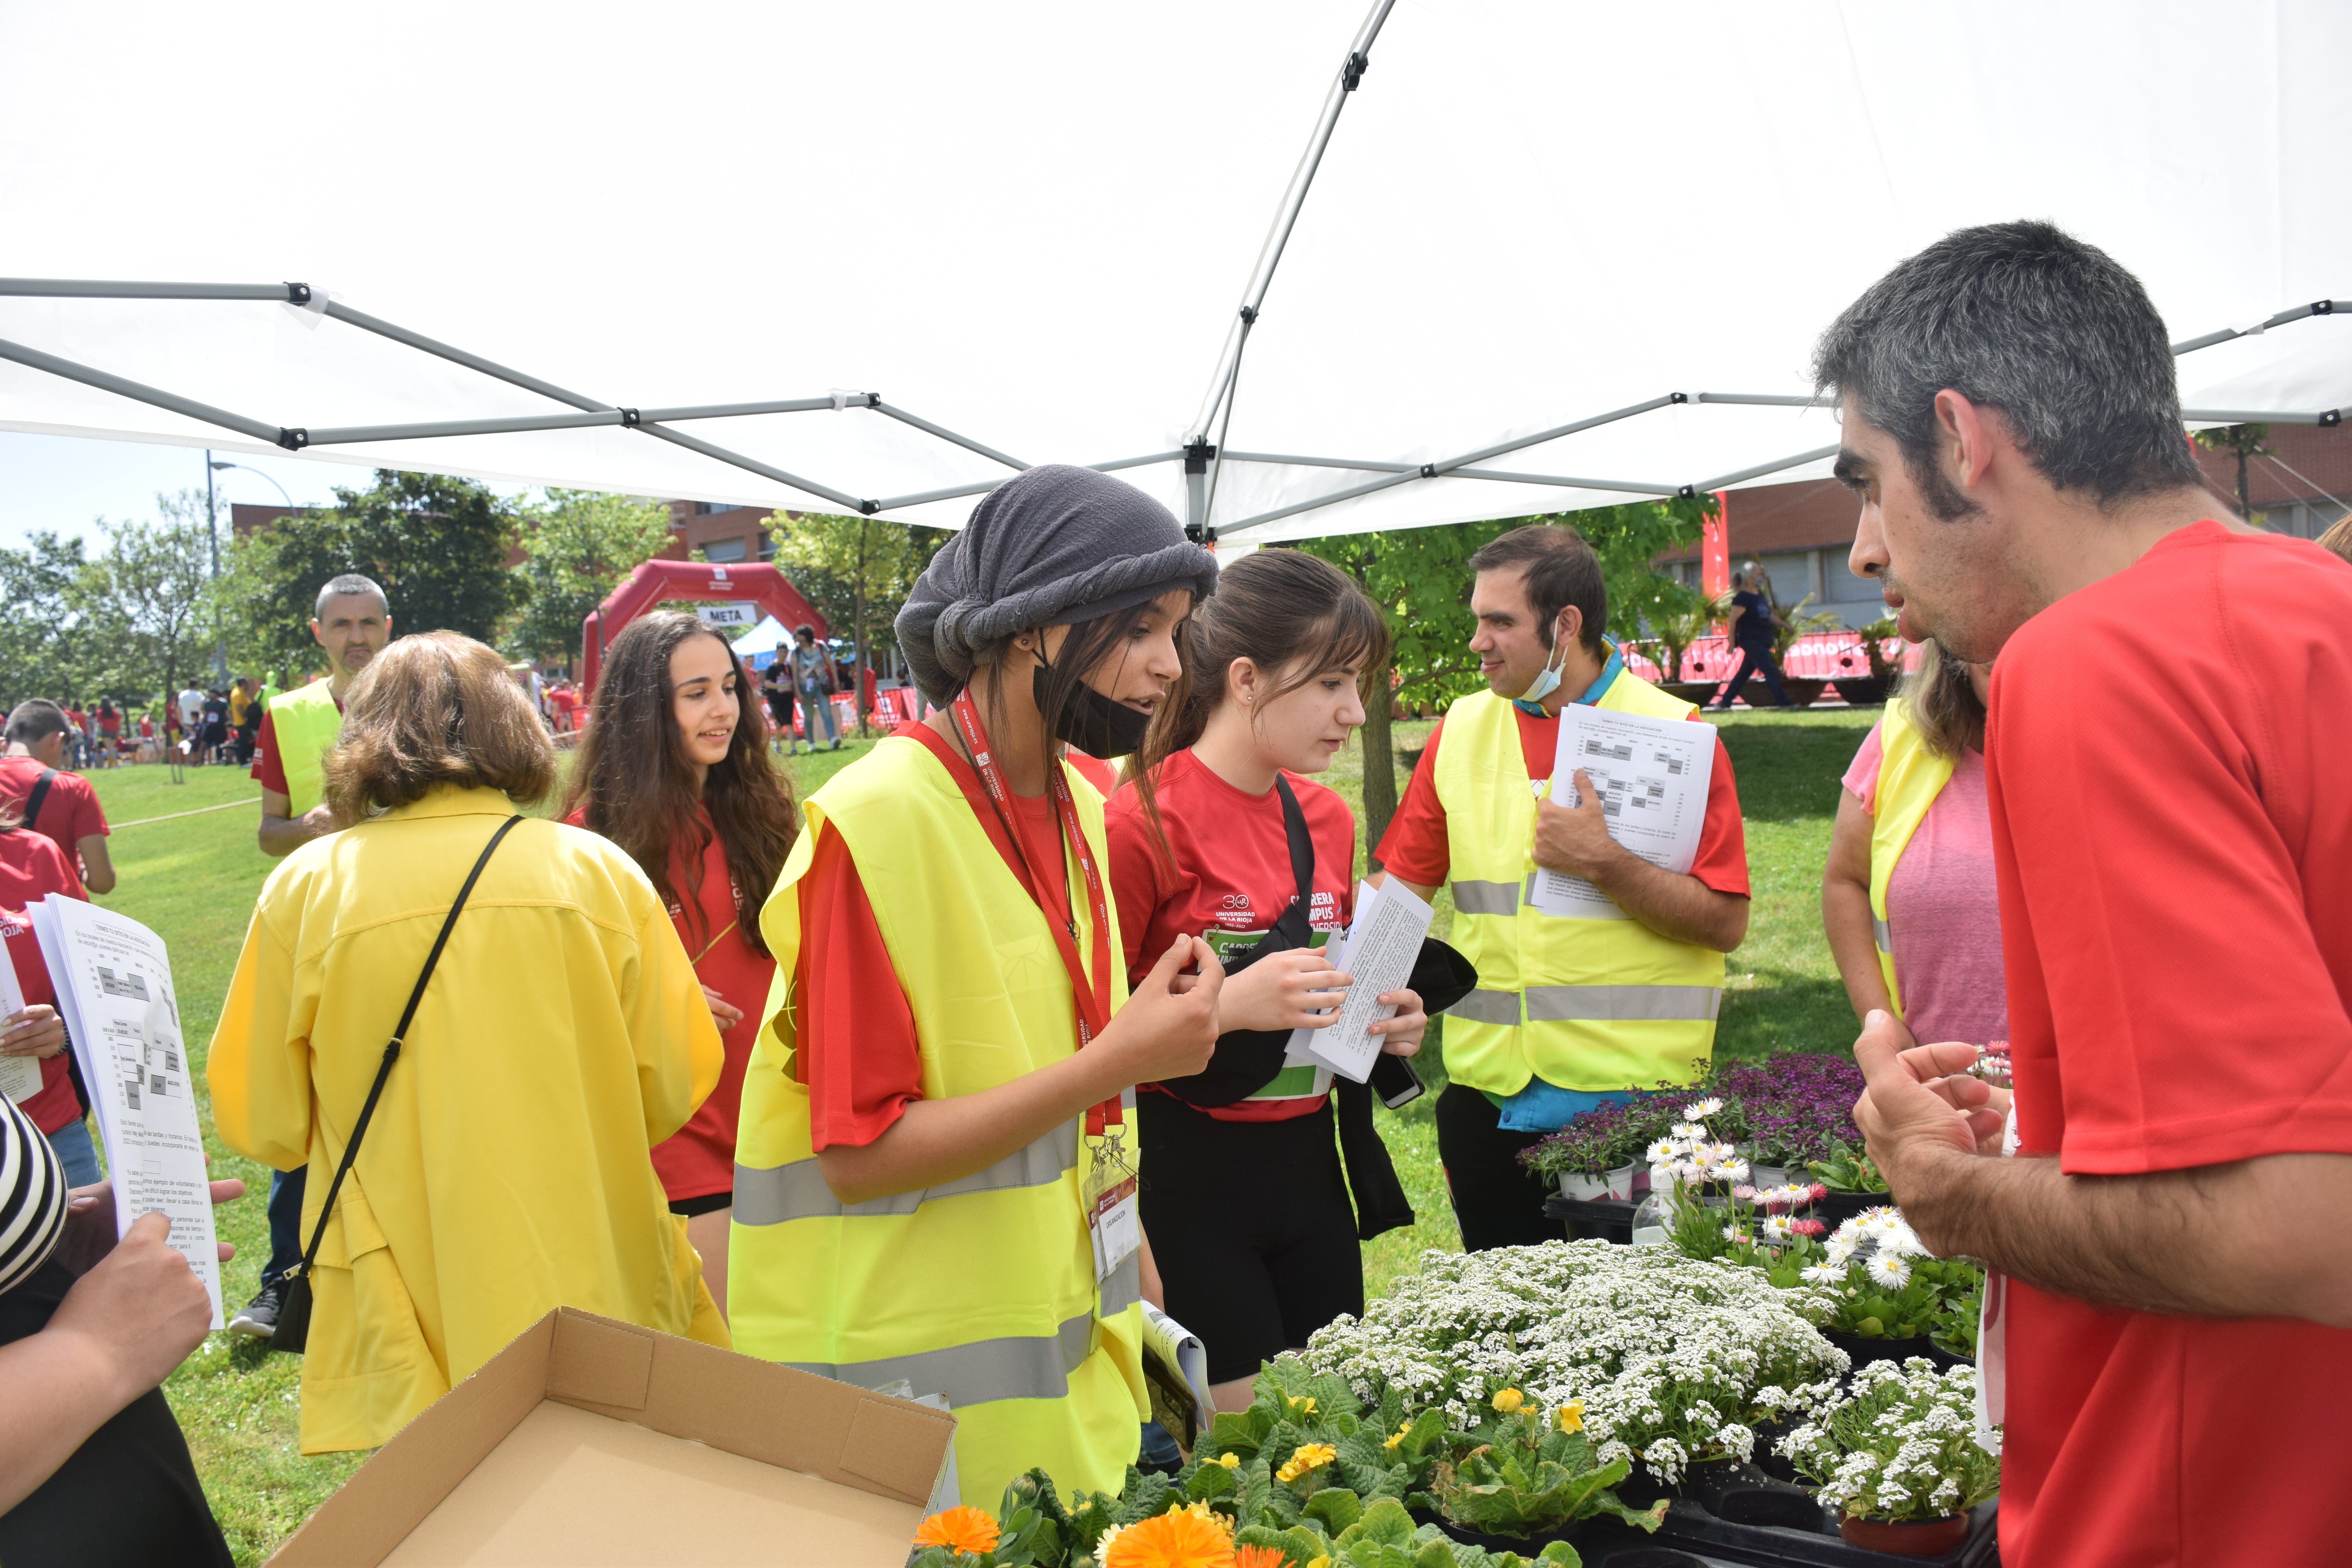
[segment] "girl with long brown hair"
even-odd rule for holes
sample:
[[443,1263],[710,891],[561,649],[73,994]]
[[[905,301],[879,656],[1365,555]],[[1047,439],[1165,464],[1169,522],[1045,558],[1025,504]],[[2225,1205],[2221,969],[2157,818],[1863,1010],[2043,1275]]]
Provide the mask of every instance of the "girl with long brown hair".
[[[1202,1337],[1216,1403],[1243,1409],[1258,1368],[1340,1314],[1362,1312],[1360,1240],[1412,1220],[1377,1132],[1366,1087],[1339,1080],[1326,1068],[1286,1062],[1291,1030],[1325,1026],[1350,981],[1322,952],[1352,913],[1356,828],[1346,801],[1306,775],[1323,772],[1365,717],[1360,678],[1385,666],[1390,636],[1380,609],[1335,566],[1296,550],[1261,550],[1221,570],[1217,595],[1198,607],[1185,627],[1184,671],[1145,745],[1135,784],[1115,795],[1106,814],[1111,875],[1129,969],[1144,967],[1173,940],[1197,936],[1216,951],[1230,973],[1220,995],[1218,1047],[1204,1071],[1149,1085],[1137,1104],[1144,1173],[1140,1214],[1163,1279],[1169,1314]],[[1403,988],[1381,996],[1397,1014],[1370,1026],[1389,1053],[1414,1053],[1428,1022],[1418,994]],[[1139,786],[1156,785],[1158,821]],[[1347,1151],[1345,1182],[1334,1129]]]
[[725,1065],[718,1086],[688,1124],[652,1152],[673,1212],[685,1216],[713,1295],[724,1308],[737,1125],[743,1078],[776,964],[760,931],[759,914],[798,833],[798,818],[790,781],[772,765],[755,685],[728,643],[692,614],[665,610],[638,618],[613,641],[594,695],[593,714],[571,784],[566,820],[603,835],[625,849],[653,881],[686,947],[725,1042]]

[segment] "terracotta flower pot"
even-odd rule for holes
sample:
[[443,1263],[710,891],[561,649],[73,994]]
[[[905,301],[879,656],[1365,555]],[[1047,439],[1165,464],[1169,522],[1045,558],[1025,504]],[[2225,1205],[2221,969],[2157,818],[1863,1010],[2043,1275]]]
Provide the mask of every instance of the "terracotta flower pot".
[[1969,1515],[1957,1514],[1936,1520],[1894,1521],[1845,1517],[1839,1521],[1840,1533],[1846,1542],[1869,1550],[1904,1556],[1933,1556],[1948,1551],[1965,1540],[1969,1527]]

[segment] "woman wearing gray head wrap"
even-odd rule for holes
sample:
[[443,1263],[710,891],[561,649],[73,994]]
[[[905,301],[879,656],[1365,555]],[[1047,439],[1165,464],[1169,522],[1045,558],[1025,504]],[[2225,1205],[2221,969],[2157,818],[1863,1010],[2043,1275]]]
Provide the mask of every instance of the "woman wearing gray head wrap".
[[1140,1444],[1140,1298],[1157,1289],[1120,1154],[1123,1094],[1135,1085],[1199,1072],[1213,1049],[1222,970],[1205,942],[1180,936],[1129,995],[1108,877],[1101,797],[1059,755],[1062,742],[1107,756],[1130,752],[1181,668],[1174,637],[1196,601],[1213,588],[1213,563],[1150,497],[1092,470],[1056,467],[1029,470],[992,493],[924,572],[896,626],[925,696],[944,710],[885,740],[806,799],[805,828],[761,917],[762,934],[792,984],[763,1029],[741,1100],[730,1300],[736,1347],[769,1358],[947,1395],[957,1415],[957,1470],[964,1501],[992,1508],[1010,1479],[1039,1464],[1066,1489],[1117,1490]]

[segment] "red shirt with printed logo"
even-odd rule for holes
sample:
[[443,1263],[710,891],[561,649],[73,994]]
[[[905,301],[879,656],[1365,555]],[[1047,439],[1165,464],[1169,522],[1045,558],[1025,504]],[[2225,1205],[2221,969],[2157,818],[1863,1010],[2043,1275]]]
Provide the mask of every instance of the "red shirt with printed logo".
[[[1163,858],[1138,791],[1125,786],[1108,803],[1106,817],[1111,879],[1130,980],[1139,979],[1181,934],[1202,936],[1222,951],[1254,944],[1296,900],[1297,886],[1278,791],[1252,795],[1226,782],[1187,750],[1170,756],[1155,777],[1157,805],[1170,854]],[[1327,934],[1343,930],[1351,915],[1356,832],[1352,813],[1338,794],[1303,776],[1286,773],[1316,849],[1309,929]],[[1275,1121],[1309,1114],[1322,1108],[1323,1095],[1242,1101],[1205,1111],[1219,1121]]]
[[[69,857],[42,834],[21,827],[0,832],[0,932],[26,1005],[55,1005],[54,986],[25,907],[32,900],[50,895],[86,898]],[[42,1087],[20,1107],[45,1133],[54,1132],[83,1116],[70,1080],[66,1053],[41,1059]]]

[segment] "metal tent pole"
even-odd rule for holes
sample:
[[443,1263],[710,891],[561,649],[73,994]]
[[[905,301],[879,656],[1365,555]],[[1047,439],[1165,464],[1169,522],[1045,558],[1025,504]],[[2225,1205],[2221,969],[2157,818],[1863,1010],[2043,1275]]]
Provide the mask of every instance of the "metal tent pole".
[[[1210,442],[1210,425],[1219,424],[1215,447],[1221,447],[1230,425],[1242,354],[1347,100],[1357,89],[1370,66],[1370,53],[1394,5],[1394,0],[1375,0],[1333,82],[1307,147],[1294,173],[1251,274],[1201,408],[1187,435],[1187,447]],[[1222,459],[1212,447],[1198,526],[1207,529]]]

